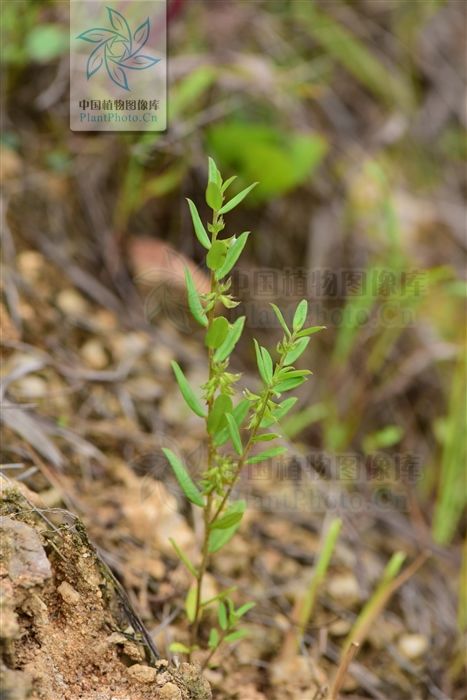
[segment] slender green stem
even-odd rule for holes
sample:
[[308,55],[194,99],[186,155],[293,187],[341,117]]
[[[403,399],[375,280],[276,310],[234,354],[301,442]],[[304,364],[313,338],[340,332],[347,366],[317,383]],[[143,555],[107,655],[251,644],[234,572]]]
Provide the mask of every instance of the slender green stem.
[[[202,607],[201,603],[202,585],[208,564],[209,555],[208,550],[212,501],[212,493],[208,493],[207,499],[203,514],[203,540],[201,558],[201,562],[198,568],[198,573],[196,579],[196,593],[194,619],[191,627],[190,640],[190,646],[194,646],[197,639]],[[206,419],[206,426],[208,437],[208,452],[207,467],[209,471],[212,466],[216,451],[211,434],[207,428],[209,418],[215,398],[211,397],[207,400],[208,412]],[[213,351],[210,347],[208,354],[209,376],[209,380],[211,380],[214,372],[213,359]],[[212,270],[210,280],[210,289],[211,295],[217,291],[217,283],[214,272]],[[207,333],[213,322],[215,311],[215,302],[212,306],[207,315],[208,320]],[[213,214],[213,242],[216,237],[216,227],[218,219],[218,215],[216,211]]]
[[[218,518],[226,504],[244,466],[247,459],[255,438],[263,420],[269,401],[272,395],[272,387],[267,387],[257,419],[251,430],[249,437],[242,454],[240,457],[232,479],[217,508],[211,520],[211,524]],[[276,365],[274,375],[283,368],[285,354]]]
[[230,631],[231,630],[225,630],[220,634],[219,639],[217,645],[213,648],[212,648],[210,652],[204,661],[201,667],[201,671],[204,671],[208,665],[211,659],[219,648],[223,642],[225,638]]

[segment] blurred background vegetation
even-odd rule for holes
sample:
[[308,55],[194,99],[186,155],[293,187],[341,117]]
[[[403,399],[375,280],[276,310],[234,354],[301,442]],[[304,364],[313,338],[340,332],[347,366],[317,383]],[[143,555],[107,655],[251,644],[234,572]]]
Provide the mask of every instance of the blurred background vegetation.
[[[401,473],[387,472],[383,482],[367,480],[364,489],[372,513],[374,489],[382,490],[397,518],[397,498],[402,495],[405,506],[398,534],[427,546],[451,547],[458,571],[465,528],[461,520],[466,501],[465,406],[465,232],[466,156],[465,71],[466,3],[455,0],[253,0],[246,2],[168,0],[169,129],[164,133],[71,133],[68,128],[68,20],[66,3],[14,1],[2,4],[4,93],[2,156],[8,240],[15,239],[17,251],[33,248],[64,267],[84,271],[117,298],[124,325],[141,324],[134,316],[141,303],[132,281],[142,266],[134,251],[134,240],[164,242],[197,264],[200,252],[191,231],[184,197],[202,202],[208,153],[215,158],[224,176],[239,174],[238,189],[255,180],[260,182],[249,204],[230,215],[232,228],[253,231],[242,269],[251,281],[256,270],[271,272],[278,288],[261,295],[255,287],[238,291],[250,309],[265,308],[269,301],[292,307],[301,294],[283,292],[285,271],[313,283],[309,298],[313,321],[329,328],[314,339],[303,362],[316,373],[301,394],[297,411],[285,422],[285,432],[305,449],[333,455],[357,454],[369,474],[377,454],[382,465],[407,458]],[[27,329],[9,282],[3,300],[14,323]],[[277,330],[259,322],[251,328],[266,345],[277,341]],[[38,344],[51,349],[62,342],[51,321]],[[241,360],[246,371],[255,367],[250,344],[245,340]],[[4,267],[12,280],[16,273],[9,243]],[[150,319],[154,327],[167,329],[171,314]],[[323,479],[338,478],[333,461],[323,468]],[[465,625],[465,603],[460,602],[458,624]]]

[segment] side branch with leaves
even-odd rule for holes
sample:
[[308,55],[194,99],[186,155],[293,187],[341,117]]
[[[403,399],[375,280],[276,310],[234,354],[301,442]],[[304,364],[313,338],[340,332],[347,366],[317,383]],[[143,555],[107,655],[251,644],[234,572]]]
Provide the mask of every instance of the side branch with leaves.
[[224,182],[214,161],[210,157],[206,201],[212,212],[212,221],[205,227],[193,202],[188,200],[194,231],[201,245],[207,250],[206,263],[211,272],[210,292],[199,296],[189,270],[185,270],[188,304],[194,318],[205,330],[205,342],[208,358],[208,379],[202,388],[204,403],[200,401],[188,382],[180,366],[173,361],[173,370],[183,398],[194,413],[205,420],[208,450],[207,463],[199,484],[194,482],[181,459],[169,449],[163,450],[187,499],[203,511],[203,533],[198,564],[192,563],[175,541],[170,540],[178,556],[195,580],[186,596],[185,609],[190,626],[190,645],[172,644],[171,650],[189,654],[202,647],[201,625],[204,611],[211,605],[217,605],[218,626],[210,628],[207,644],[208,652],[204,664],[208,663],[221,644],[235,641],[245,636],[248,632],[238,624],[255,603],[247,603],[236,609],[229,589],[208,600],[202,600],[203,580],[212,556],[229,542],[239,527],[246,508],[245,500],[231,500],[232,492],[244,467],[277,457],[286,451],[285,447],[278,445],[253,453],[253,448],[282,437],[274,428],[298,399],[291,397],[281,400],[282,395],[300,386],[312,372],[292,366],[308,346],[311,336],[324,326],[305,327],[309,306],[304,299],[298,304],[290,329],[276,304],[272,307],[284,334],[276,349],[278,359],[274,360],[269,351],[253,340],[262,387],[255,393],[245,389],[243,398],[235,403],[235,385],[241,375],[229,371],[231,356],[242,334],[246,317],[240,315],[234,323],[216,312],[222,307],[230,310],[239,304],[230,293],[231,283],[229,275],[246,245],[250,232],[219,238],[225,227],[224,216],[242,202],[257,183],[253,183],[225,203],[226,192],[236,177],[232,177]]

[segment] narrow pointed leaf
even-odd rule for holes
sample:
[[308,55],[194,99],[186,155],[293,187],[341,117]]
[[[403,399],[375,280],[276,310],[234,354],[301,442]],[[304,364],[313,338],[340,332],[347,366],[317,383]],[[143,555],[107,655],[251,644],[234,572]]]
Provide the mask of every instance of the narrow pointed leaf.
[[213,529],[210,534],[209,539],[208,549],[209,553],[214,553],[218,551],[226,544],[227,544],[234,535],[240,525],[240,521],[237,524],[229,528],[225,529]]
[[225,642],[230,643],[237,641],[244,638],[249,635],[249,631],[246,629],[240,629],[227,635],[224,639]]
[[211,248],[211,242],[201,220],[197,209],[193,201],[187,198],[187,200],[189,207],[196,236],[201,244],[208,250]]
[[250,232],[245,232],[240,235],[238,239],[232,243],[228,249],[223,265],[216,271],[216,279],[219,280],[228,274],[231,270],[239,258],[247,241]]
[[272,307],[277,318],[280,324],[286,335],[286,336],[290,337],[291,335],[290,331],[288,328],[282,313],[278,307],[273,303],[271,303],[271,307]]
[[[244,399],[233,409],[231,413],[235,421],[238,428],[239,428],[245,419],[250,407],[250,402],[246,399]],[[214,443],[217,447],[226,443],[229,438],[230,434],[228,428],[226,427],[217,433],[214,439]]]
[[234,418],[230,413],[226,413],[226,417],[228,425],[228,428],[232,442],[237,454],[241,455],[243,451],[243,448],[240,435],[239,430]]
[[306,377],[297,377],[295,378],[287,379],[278,383],[274,386],[274,390],[280,392],[289,391],[301,385],[306,381]]
[[271,357],[267,349],[261,346],[261,354],[263,359],[263,363],[266,373],[268,383],[272,383],[273,373],[273,362]]
[[231,353],[239,339],[242,333],[245,321],[245,317],[241,315],[232,325],[225,340],[221,346],[215,351],[214,358],[216,362],[224,361]]
[[168,460],[174,472],[176,478],[183,492],[189,501],[200,507],[204,507],[204,500],[200,492],[192,480],[181,461],[169,448],[161,448],[164,454]]
[[220,626],[222,630],[226,630],[228,625],[227,617],[227,613],[226,609],[225,604],[221,601],[218,606],[218,618]]
[[253,464],[270,459],[286,452],[288,450],[284,447],[275,447],[255,455],[247,460],[247,464]]
[[208,320],[197,291],[192,277],[188,267],[185,267],[185,278],[187,290],[188,305],[193,316],[197,322],[204,327],[208,326]]
[[219,211],[220,214],[224,214],[230,211],[238,205],[249,193],[258,183],[256,182],[251,185],[243,190],[226,203]]
[[194,413],[202,418],[206,417],[206,412],[202,405],[190,386],[177,362],[173,361],[172,360],[171,365],[178,383],[181,393],[187,404]]
[[287,364],[291,364],[301,356],[305,350],[309,343],[309,338],[303,337],[296,342],[295,347],[286,354],[284,361]]
[[222,188],[222,193],[226,193],[225,192],[228,188],[237,178],[237,176],[235,175],[227,179],[223,184],[221,190]]
[[239,618],[243,616],[257,604],[253,602],[249,602],[247,603],[246,603],[236,610],[236,616]]
[[184,564],[188,570],[195,578],[199,575],[194,565],[190,561],[187,556],[183,551],[178,545],[172,537],[168,539],[179,558]]
[[326,328],[326,326],[313,326],[315,327],[310,327],[302,330],[295,336],[298,338],[309,336]]
[[216,184],[221,188],[222,182],[221,175],[217,166],[213,158],[208,156],[208,181]]
[[308,302],[303,298],[298,305],[293,319],[293,330],[298,332],[302,328],[306,320],[308,312]]
[[276,433],[266,433],[264,434],[260,434],[255,436],[252,440],[253,443],[262,442],[267,442],[281,437],[282,436]]
[[196,585],[192,585],[189,590],[185,600],[185,609],[189,622],[193,622],[195,618],[196,610]]
[[246,503],[244,500],[240,500],[233,503],[226,511],[223,515],[211,524],[212,529],[221,529],[225,530],[237,525],[241,520],[244,514],[246,507]]
[[273,412],[273,417],[265,419],[261,422],[260,427],[266,428],[276,423],[282,419],[291,409],[297,402],[299,400],[295,397],[289,397],[276,406]]
[[256,339],[253,339],[255,350],[258,369],[260,373],[261,377],[266,385],[270,383],[264,362],[263,356],[259,345]]
[[208,642],[208,647],[211,649],[216,648],[219,642],[219,634],[217,629],[213,627],[210,631]]
[[229,324],[226,318],[221,316],[214,319],[205,337],[205,343],[208,348],[215,349],[219,347],[224,341],[227,335],[229,328]]
[[226,413],[230,413],[232,410],[232,401],[230,397],[220,393],[216,398],[208,416],[207,425],[208,432],[212,435],[222,428],[226,425]]

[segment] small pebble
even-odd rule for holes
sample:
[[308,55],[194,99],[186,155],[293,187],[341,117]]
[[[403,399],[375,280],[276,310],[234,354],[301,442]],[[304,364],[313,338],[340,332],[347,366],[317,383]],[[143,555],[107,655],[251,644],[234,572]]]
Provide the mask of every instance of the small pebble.
[[428,650],[428,641],[426,637],[420,634],[404,634],[398,641],[398,647],[401,653],[407,658],[412,660],[420,657]]
[[87,312],[87,306],[86,302],[80,294],[73,289],[63,289],[58,294],[56,300],[57,305],[62,312],[66,315],[77,317],[84,316]]
[[105,368],[108,363],[107,353],[101,343],[97,340],[91,339],[84,344],[81,349],[81,354],[87,365],[93,369],[98,370]]
[[159,698],[162,700],[182,700],[183,697],[180,689],[173,683],[169,681],[159,692]]
[[79,603],[81,598],[80,594],[67,582],[63,581],[57,589],[60,595],[65,602],[71,605],[75,605]]
[[350,572],[345,574],[335,575],[329,578],[328,585],[328,591],[330,596],[336,600],[343,601],[350,605],[359,601],[360,597],[360,591],[357,579]]
[[32,250],[22,252],[18,255],[17,262],[18,267],[22,275],[29,281],[35,281],[38,277],[45,263],[43,256],[39,253]]
[[118,359],[123,360],[134,357],[137,357],[144,353],[148,346],[150,341],[149,336],[145,333],[139,332],[130,332],[132,333],[120,334],[113,339],[113,353]]
[[47,383],[43,378],[34,375],[30,375],[18,381],[16,385],[22,396],[29,398],[41,398],[45,396],[47,392]]
[[135,664],[127,668],[127,673],[130,677],[138,682],[143,683],[154,683],[157,678],[157,669],[141,664]]
[[351,628],[351,624],[348,620],[340,619],[333,623],[329,627],[329,631],[331,635],[337,637],[341,637],[347,635]]

